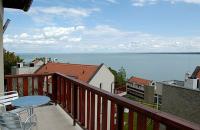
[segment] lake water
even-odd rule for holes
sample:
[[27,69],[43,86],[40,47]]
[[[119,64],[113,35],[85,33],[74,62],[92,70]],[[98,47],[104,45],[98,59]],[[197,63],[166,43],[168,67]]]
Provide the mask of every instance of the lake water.
[[119,54],[121,53],[117,53],[115,54],[17,54],[21,57],[26,61],[28,62],[35,58],[36,57],[47,57],[56,58],[61,62],[71,63],[90,64],[99,64],[104,63],[104,64],[117,70],[122,66],[126,69],[127,73],[127,77],[133,76],[137,76],[153,80],[159,81],[176,79],[177,80],[184,80],[184,76],[186,72],[188,72],[192,73],[194,70],[196,66],[200,65],[200,54],[139,54],[125,53]]

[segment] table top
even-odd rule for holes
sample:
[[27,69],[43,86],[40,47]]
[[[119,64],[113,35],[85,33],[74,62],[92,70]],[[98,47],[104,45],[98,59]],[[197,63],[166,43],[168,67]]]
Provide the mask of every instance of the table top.
[[36,107],[47,104],[50,100],[50,98],[46,96],[23,96],[25,97],[21,97],[15,100],[14,100],[11,102],[13,106],[20,107]]

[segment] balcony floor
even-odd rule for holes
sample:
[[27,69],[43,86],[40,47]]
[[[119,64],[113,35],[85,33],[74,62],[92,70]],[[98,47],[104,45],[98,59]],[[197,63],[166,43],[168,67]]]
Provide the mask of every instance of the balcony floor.
[[68,115],[57,105],[58,106],[52,105],[48,106],[45,106],[37,108],[34,109],[35,114],[36,113],[38,121],[38,130],[70,130],[82,130],[78,125],[74,126],[73,127],[73,122],[72,118]]

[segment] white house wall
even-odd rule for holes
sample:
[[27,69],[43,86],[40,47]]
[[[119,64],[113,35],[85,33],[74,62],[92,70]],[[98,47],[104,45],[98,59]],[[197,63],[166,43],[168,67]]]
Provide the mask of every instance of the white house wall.
[[95,86],[99,88],[100,87],[100,83],[102,84],[101,89],[111,92],[111,88],[114,89],[114,76],[110,71],[104,64],[92,79],[89,83],[91,85]]
[[21,67],[23,68],[12,67],[11,72],[12,75],[17,74],[32,74],[37,70],[41,67],[40,66],[36,66],[34,67]]

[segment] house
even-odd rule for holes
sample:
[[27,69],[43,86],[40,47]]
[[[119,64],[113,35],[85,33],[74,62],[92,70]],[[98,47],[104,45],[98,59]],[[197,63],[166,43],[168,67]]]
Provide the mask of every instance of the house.
[[152,104],[157,104],[157,109],[159,104],[160,105],[161,105],[162,99],[162,84],[161,84],[158,82],[152,81],[154,80],[149,80],[137,77],[132,77],[127,81],[126,86],[127,90],[127,94],[131,95],[137,98],[137,100],[142,100],[147,103]]
[[186,72],[185,77],[184,86],[185,88],[196,89],[200,90],[200,66],[197,66],[191,76],[188,72],[187,74]]
[[128,94],[132,95],[141,99],[144,99],[144,91],[145,87],[151,86],[155,86],[155,82],[154,82],[151,80],[149,80],[137,77],[132,77],[127,81],[126,85],[127,89],[127,94]]
[[12,66],[11,70],[11,74],[13,75],[20,74],[32,74],[37,70],[43,65],[44,65],[44,62],[41,60],[33,60],[32,62],[27,64],[23,62],[19,63],[18,62],[16,66]]
[[77,64],[59,63],[47,63],[47,64],[43,66],[34,73],[37,74],[52,73],[56,72],[81,80],[89,84],[105,90],[111,92],[113,92],[114,86],[114,76],[110,71],[104,64],[98,65],[93,65]]

